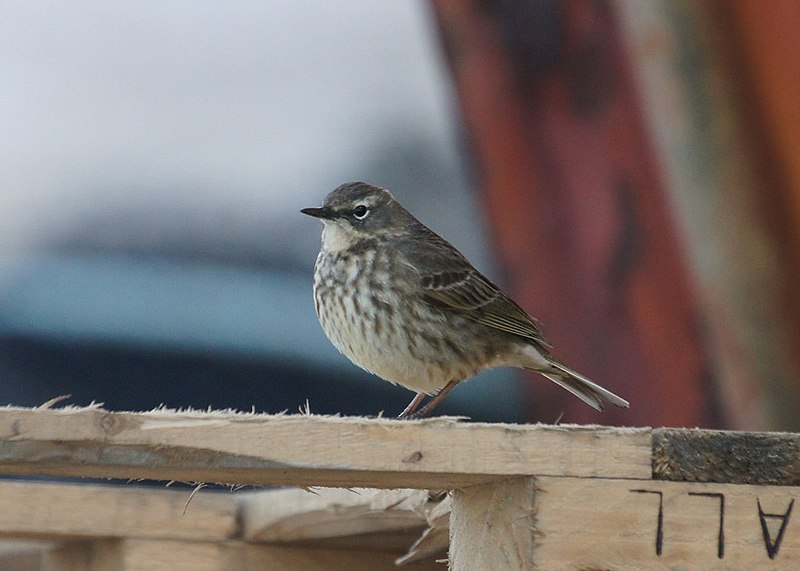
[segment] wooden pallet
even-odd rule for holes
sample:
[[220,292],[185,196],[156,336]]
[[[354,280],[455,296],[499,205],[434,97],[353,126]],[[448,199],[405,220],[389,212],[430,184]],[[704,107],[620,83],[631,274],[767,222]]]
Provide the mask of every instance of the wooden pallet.
[[112,413],[98,408],[35,409],[0,408],[0,473],[13,475],[170,480],[229,484],[316,487],[308,489],[221,492],[184,490],[28,481],[0,481],[0,569],[170,569],[391,569],[397,561],[418,569],[444,569],[447,558],[451,569],[800,569],[800,525],[795,504],[800,495],[800,435],[588,426],[505,425],[469,423],[447,418],[408,422],[380,419],[203,412]]

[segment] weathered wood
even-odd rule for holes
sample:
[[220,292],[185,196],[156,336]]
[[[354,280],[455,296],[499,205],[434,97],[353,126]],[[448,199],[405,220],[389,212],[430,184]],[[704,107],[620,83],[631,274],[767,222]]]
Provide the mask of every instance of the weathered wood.
[[[446,419],[422,422],[206,413],[110,413],[95,409],[37,410],[0,408],[0,471],[52,469],[85,475],[107,475],[106,467],[129,476],[148,474],[164,479],[179,470],[230,477],[233,483],[247,483],[265,465],[265,481],[330,483],[354,474],[384,487],[388,481],[436,482],[436,489],[457,488],[450,495],[414,489],[388,490],[318,489],[225,493],[200,491],[190,499],[189,490],[0,480],[0,537],[50,542],[0,554],[2,564],[22,562],[41,570],[162,569],[216,569],[390,568],[392,564],[420,561],[429,569],[449,539],[452,569],[605,568],[623,569],[676,568],[690,562],[709,569],[796,568],[800,559],[800,534],[796,533],[798,435],[670,429],[623,429],[465,424]],[[18,457],[20,443],[39,453]],[[481,478],[471,479],[470,465],[479,466]],[[201,466],[202,461],[220,460],[218,465]]]
[[[333,571],[370,571],[393,568],[393,554],[372,551],[342,550],[265,546],[236,543],[221,543],[143,540],[130,540],[109,542],[97,550],[89,571],[104,571],[111,569],[118,571],[305,571],[313,569],[323,569]],[[408,571],[442,571],[443,567],[433,562],[409,564]]]
[[430,558],[441,559],[442,554],[446,554],[449,546],[449,529],[452,506],[451,496],[447,496],[435,507],[426,514],[428,526],[417,540],[411,546],[406,554],[396,560],[396,565],[401,565]]
[[224,493],[199,493],[194,495],[188,505],[190,491],[164,490],[132,487],[13,481],[0,481],[0,534],[7,537],[68,540],[110,537],[139,537],[222,541],[239,535],[237,497]]
[[53,410],[0,408],[0,473],[90,477],[135,478],[252,484],[308,485],[338,487],[409,488],[452,489],[505,477],[530,474],[605,477],[650,478],[650,430],[579,426],[514,425],[467,423],[445,418],[409,422],[381,419],[187,412],[116,413],[95,409],[57,409]]
[[540,477],[479,486],[454,493],[451,529],[450,562],[453,570],[497,568],[508,569],[605,569],[628,570],[692,568],[729,570],[770,569],[797,569],[800,561],[800,535],[797,530],[795,509],[800,509],[800,487],[764,486],[575,478]]
[[73,541],[54,543],[49,548],[41,550],[41,558],[38,565],[30,567],[31,571],[92,571],[101,569],[95,565],[93,568],[94,547],[92,543],[88,541]]
[[0,541],[0,568],[4,571],[91,571],[91,564],[93,549],[91,542],[78,541],[60,542],[32,541]]
[[259,492],[238,495],[241,512],[242,539],[249,542],[274,543],[345,547],[362,549],[406,551],[427,527],[426,513],[440,502],[430,500],[427,492],[422,490],[322,489],[310,491],[294,489]]
[[655,479],[677,481],[783,485],[800,486],[800,434],[782,433],[751,433],[716,431],[693,431],[682,429],[654,429],[653,434],[653,475]]
[[534,560],[535,516],[534,510],[535,490],[533,478],[519,478],[497,483],[487,484],[453,492],[450,526],[450,548],[449,557],[450,569],[454,571],[480,571],[490,569],[501,569],[510,571],[532,569]]
[[[53,546],[47,542],[27,541],[16,541],[0,540],[0,569],[18,571],[33,569],[42,569],[42,565],[43,553],[52,548]],[[65,571],[73,571],[68,566]]]
[[536,480],[534,569],[605,569],[628,570],[657,569],[797,569],[800,564],[800,535],[796,518],[800,500],[800,488],[738,485],[543,477]]
[[[242,550],[249,544],[286,544],[298,550],[309,546],[312,554],[327,553],[323,548],[351,551],[375,551],[392,554],[392,559],[414,547],[404,558],[404,563],[434,559],[446,552],[448,543],[449,500],[444,493],[432,498],[423,490],[326,489],[310,490],[272,490],[234,493],[201,491],[192,495],[189,490],[167,490],[129,486],[11,481],[0,481],[0,538],[16,538],[16,542],[0,542],[0,569],[87,569],[125,566],[120,560],[133,544],[116,541],[129,539],[158,540],[154,543],[143,543],[157,550],[177,540],[207,544],[200,549],[205,553],[211,544],[228,544]],[[415,541],[433,524],[438,529],[423,542]],[[257,551],[247,557],[265,558]]]

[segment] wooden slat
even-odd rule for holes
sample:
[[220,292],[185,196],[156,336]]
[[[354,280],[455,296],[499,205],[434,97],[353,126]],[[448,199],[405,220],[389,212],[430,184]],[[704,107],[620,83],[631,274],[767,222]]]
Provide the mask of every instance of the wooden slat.
[[[89,571],[104,571],[111,568],[117,571],[303,571],[321,569],[332,571],[369,571],[394,568],[393,554],[367,551],[263,546],[235,543],[219,543],[143,540],[127,540],[107,543],[102,551],[98,550],[94,564]],[[442,571],[443,567],[433,562],[421,562],[405,567],[410,571]]]
[[443,418],[412,422],[378,419],[187,412],[114,413],[96,409],[48,409],[0,408],[0,473],[90,477],[136,478],[250,484],[272,484],[305,486],[454,489],[503,477],[532,474],[595,477],[650,478],[650,430],[579,426],[513,425],[469,423]]
[[5,571],[89,571],[92,554],[92,546],[90,542],[80,542],[9,541],[3,540],[0,544],[0,570]]
[[426,513],[439,503],[430,500],[425,490],[321,489],[311,491],[293,489],[238,494],[241,513],[242,539],[249,542],[346,547],[350,548],[405,552],[427,527]]
[[73,541],[71,542],[65,542],[55,543],[48,549],[42,551],[39,565],[31,568],[31,571],[92,571],[99,570],[101,567],[93,566],[94,550],[94,545],[89,541]]
[[234,496],[229,494],[198,492],[186,506],[191,491],[162,490],[129,486],[111,486],[12,481],[0,481],[0,533],[7,537],[70,540],[85,538],[124,537],[141,537],[204,540],[224,540],[238,535],[237,504]]
[[[0,457],[13,460],[10,469],[47,467],[52,464],[22,463],[12,455],[15,443],[48,444],[68,467],[80,465],[94,451],[93,475],[108,467],[135,471],[168,447],[170,462],[146,466],[153,474],[185,464],[194,471],[205,457],[220,463],[203,468],[214,473],[249,475],[255,467],[280,461],[285,473],[268,479],[327,481],[332,469],[338,477],[366,472],[365,464],[385,471],[370,476],[385,485],[384,476],[415,481],[418,474],[391,455],[411,453],[415,464],[429,460],[424,477],[443,488],[472,474],[452,471],[452,466],[486,466],[487,455],[495,461],[493,480],[435,496],[421,490],[279,490],[231,493],[198,492],[183,513],[190,491],[0,480],[0,537],[52,541],[37,551],[8,553],[3,563],[38,564],[38,569],[147,570],[213,569],[390,568],[393,562],[423,561],[421,569],[430,568],[449,538],[452,570],[554,568],[674,569],[693,563],[708,569],[799,568],[800,536],[795,532],[792,515],[800,495],[796,482],[799,436],[794,434],[725,432],[680,429],[632,430],[597,428],[465,424],[446,419],[422,422],[202,413],[110,413],[92,408],[59,410],[0,409]],[[527,456],[568,476],[510,473]],[[127,449],[153,451],[130,465],[115,464],[108,447]],[[716,479],[728,482],[756,482],[762,485],[658,480],[665,477],[688,480]],[[627,467],[621,477],[607,476],[619,461]],[[323,462],[313,463],[307,449],[315,446]],[[633,457],[643,463],[645,469],[629,470]],[[447,457],[443,449],[427,445],[447,441]],[[367,438],[372,458],[364,456]],[[235,464],[245,451],[244,464]]]
[[712,484],[563,478],[545,478],[536,480],[535,524],[536,544],[533,563],[536,569],[610,569],[623,570],[662,569],[746,570],[757,569],[800,569],[800,535],[797,531],[796,510],[800,509],[800,488],[719,484]]
[[449,541],[448,532],[451,503],[447,492],[432,494],[423,490],[328,489],[296,490],[277,490],[240,494],[242,539],[249,542],[404,552],[398,559],[399,564],[440,558],[446,554]]
[[[167,490],[129,486],[13,481],[0,481],[0,538],[15,538],[14,542],[0,542],[0,568],[84,569],[89,559],[105,560],[116,548],[115,539],[182,540],[192,542],[223,542],[238,540],[252,544],[263,543],[334,549],[377,551],[398,555],[414,551],[403,557],[405,562],[429,560],[446,553],[449,507],[439,510],[443,502],[450,505],[446,494],[438,494],[434,500],[423,490],[328,489],[306,490],[296,489],[230,493],[201,491],[191,496],[188,490]],[[440,532],[426,534],[426,541],[416,541],[434,523]]]
[[751,433],[716,431],[694,431],[682,429],[655,429],[653,433],[653,477],[660,480],[800,486],[800,435],[788,433]]
[[[489,569],[518,570],[534,569],[534,555],[538,525],[534,504],[534,478],[525,477],[513,479],[498,483],[488,484],[454,492],[452,499],[452,510],[450,522],[450,567],[452,571],[480,571]],[[544,566],[540,569],[575,568],[574,566]]]
[[11,571],[25,571],[42,568],[42,561],[43,553],[52,548],[52,545],[46,542],[26,541],[16,541],[0,540],[0,569]]

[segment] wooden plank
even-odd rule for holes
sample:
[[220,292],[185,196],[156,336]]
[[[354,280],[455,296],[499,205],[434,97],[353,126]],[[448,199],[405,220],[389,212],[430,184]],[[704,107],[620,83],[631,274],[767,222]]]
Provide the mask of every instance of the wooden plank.
[[[39,570],[42,566],[42,554],[53,546],[47,542],[25,541],[10,541],[0,540],[0,569],[7,571],[20,571]],[[72,571],[68,567],[67,571]]]
[[239,494],[242,539],[249,542],[306,545],[403,552],[407,550],[427,527],[426,513],[440,502],[430,500],[428,491],[406,489],[396,490],[353,489],[319,489],[315,490],[281,490]]
[[193,496],[187,507],[190,491],[148,489],[131,486],[114,486],[12,481],[0,481],[0,534],[6,537],[68,540],[81,538],[138,537],[208,540],[226,540],[239,534],[236,498],[230,494],[199,492]]
[[[147,540],[126,540],[107,543],[102,553],[98,553],[89,571],[104,571],[111,568],[117,571],[304,571],[311,569],[323,569],[333,571],[369,571],[394,568],[394,556],[390,553],[368,551],[262,546],[234,542],[218,543]],[[410,564],[405,569],[412,571],[442,571],[443,566],[432,562]]]
[[[452,497],[452,509],[450,521],[450,550],[449,557],[450,569],[454,571],[478,571],[490,569],[501,569],[510,571],[533,569],[534,553],[534,478],[518,478],[498,483],[488,484],[455,491]],[[557,567],[542,567],[548,569]]]
[[317,546],[404,552],[397,560],[399,565],[417,561],[440,559],[447,551],[449,540],[450,497],[445,492],[432,494],[425,490],[317,489],[313,490],[279,490],[240,495],[242,539],[249,542]]
[[317,489],[313,490],[280,490],[240,494],[241,515],[242,539],[249,542],[404,552],[397,564],[441,558],[447,552],[449,537],[450,497],[445,493],[432,494],[424,490]]
[[94,547],[92,543],[88,541],[73,541],[71,542],[62,542],[52,544],[50,548],[42,551],[39,565],[31,568],[31,571],[90,571],[94,552]]
[[[145,539],[225,542],[232,539],[253,543],[266,543],[357,550],[379,551],[396,555],[407,552],[429,525],[428,515],[448,497],[440,493],[434,500],[424,490],[325,489],[313,490],[274,490],[242,493],[200,492],[193,495],[188,505],[190,491],[164,490],[131,486],[85,485],[66,483],[0,481],[0,537],[18,539],[14,542],[0,543],[0,569],[23,566],[32,569],[85,569],[93,559],[113,566],[107,559],[117,557],[115,539]],[[447,525],[440,520],[449,516],[449,509],[433,517],[441,531],[416,548],[406,562],[432,560],[447,550]]]
[[444,418],[412,422],[381,419],[195,412],[114,413],[94,408],[40,409],[0,408],[0,473],[90,477],[136,478],[245,484],[347,487],[452,489],[509,476],[534,474],[603,477],[650,478],[651,430],[592,426],[513,425],[470,423]]
[[91,554],[91,544],[87,542],[55,542],[33,541],[0,541],[0,568],[4,571],[88,571]]
[[695,568],[713,570],[800,569],[800,536],[797,520],[800,498],[800,487],[786,487],[664,482],[638,482],[615,480],[542,477],[536,480],[534,567],[544,569],[606,569],[627,570]]
[[605,569],[628,570],[697,568],[735,570],[800,568],[800,535],[796,521],[800,502],[800,487],[626,480],[610,479],[542,477],[533,479],[524,478],[473,487],[453,493],[453,510],[450,525],[452,570],[493,569]]
[[654,429],[653,434],[653,474],[656,479],[679,481],[783,485],[800,486],[800,434],[782,433],[749,433],[718,431],[693,431],[682,429]]

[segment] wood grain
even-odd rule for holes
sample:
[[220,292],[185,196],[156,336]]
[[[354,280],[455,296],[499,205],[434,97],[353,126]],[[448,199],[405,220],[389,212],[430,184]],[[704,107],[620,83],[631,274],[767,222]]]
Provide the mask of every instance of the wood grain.
[[467,423],[445,418],[413,422],[378,419],[187,412],[117,413],[94,409],[60,409],[52,410],[0,408],[0,473],[115,478],[138,478],[244,484],[347,487],[452,489],[505,477],[529,474],[643,478],[650,477],[650,430],[579,426],[515,425]]
[[275,490],[237,495],[239,502],[242,539],[248,542],[299,545],[330,546],[375,550],[406,552],[428,526],[427,513],[442,501],[431,501],[426,491],[409,489],[387,490],[363,489],[328,489],[313,490]]
[[450,524],[450,569],[454,571],[474,571],[490,569],[501,569],[510,571],[532,569],[534,560],[535,519],[534,504],[534,478],[518,478],[498,483],[477,486],[454,492],[452,498],[452,510]]
[[[423,422],[161,411],[154,413],[111,413],[97,409],[36,410],[0,408],[0,471],[41,474],[150,476],[165,479],[179,474],[238,483],[256,481],[287,484],[310,482],[326,487],[351,477],[384,488],[397,481],[411,484],[409,489],[353,489],[276,490],[229,493],[199,491],[188,504],[189,490],[0,480],[0,538],[25,541],[0,553],[2,565],[30,564],[42,569],[200,570],[333,568],[344,569],[390,568],[396,561],[431,568],[448,542],[451,569],[671,569],[698,566],[704,569],[796,569],[800,564],[800,534],[796,533],[800,487],[796,486],[798,435],[673,429],[612,429],[601,427],[480,425],[441,419]],[[431,493],[420,489],[425,482],[451,493]]]
[[238,507],[233,495],[225,493],[197,493],[189,503],[190,490],[164,490],[131,486],[114,486],[14,481],[0,481],[0,535],[24,538],[70,540],[104,537],[141,537],[198,540],[225,540],[239,535]]
[[[797,569],[800,561],[800,535],[795,513],[791,513],[800,499],[800,488],[719,484],[656,482],[568,478],[538,478],[536,484],[536,543],[534,563],[540,569],[608,569],[627,570],[693,568],[712,569]],[[765,537],[759,509],[764,515],[769,535]],[[784,518],[787,524],[776,550],[776,544]]]
[[655,429],[653,433],[653,474],[656,479],[680,481],[783,485],[800,486],[800,435],[789,433],[751,433],[716,431],[695,431],[683,429]]
[[[140,540],[132,539],[107,543],[103,548],[97,549],[88,571],[104,571],[111,569],[118,571],[152,571],[159,570],[182,571],[301,571],[320,569],[335,571],[370,571],[394,568],[393,554],[369,551],[281,547],[231,543],[188,542],[159,540]],[[405,568],[411,571],[442,571],[443,567],[431,561],[411,564]]]

